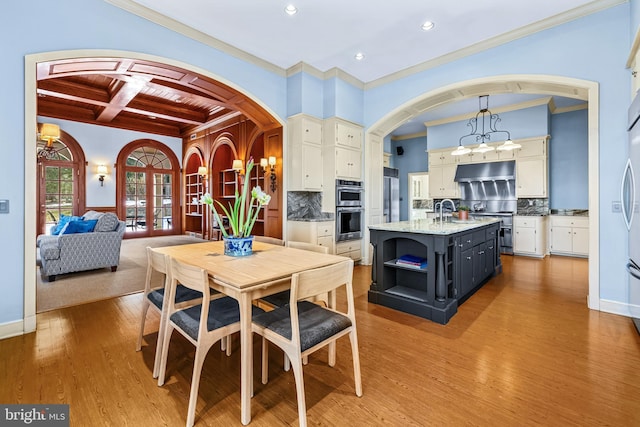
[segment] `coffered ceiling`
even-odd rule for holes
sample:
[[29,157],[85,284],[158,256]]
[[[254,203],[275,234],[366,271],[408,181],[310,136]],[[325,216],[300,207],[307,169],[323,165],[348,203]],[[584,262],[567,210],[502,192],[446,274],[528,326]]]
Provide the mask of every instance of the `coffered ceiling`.
[[180,137],[209,126],[239,120],[245,117],[257,124],[264,130],[280,126],[254,102],[230,87],[180,68],[148,61],[118,58],[83,58],[39,63],[37,73],[38,115],[174,137]]

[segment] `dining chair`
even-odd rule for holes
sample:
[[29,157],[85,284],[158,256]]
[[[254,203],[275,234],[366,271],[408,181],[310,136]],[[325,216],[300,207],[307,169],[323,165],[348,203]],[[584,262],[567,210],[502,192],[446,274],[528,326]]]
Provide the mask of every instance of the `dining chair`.
[[255,241],[272,244],[282,246],[284,246],[285,242],[283,240],[276,238],[265,236],[260,236],[256,235],[255,237],[254,235],[254,241]]
[[[289,289],[281,292],[260,298],[262,302],[266,302],[269,307],[273,309],[279,307],[289,304],[290,294]],[[289,240],[285,243],[287,247],[327,254],[330,252],[328,247],[306,242]],[[328,304],[328,293],[323,295],[316,295],[311,300],[316,302],[320,302],[327,306]],[[285,371],[289,371],[290,367],[290,362],[285,353],[284,358],[283,367]],[[305,357],[302,362],[306,365],[309,360]]]
[[[254,316],[252,323],[252,330],[283,350],[291,362],[295,378],[300,426],[306,426],[306,409],[302,358],[307,355],[336,341],[340,337],[348,335],[351,343],[356,396],[362,396],[362,388],[355,315],[352,279],[353,275],[353,260],[349,259],[329,266],[292,274],[290,303],[286,306]],[[345,295],[347,309],[346,313],[338,310],[336,306],[336,290],[344,286],[346,290]],[[263,345],[262,360],[262,381],[265,385],[268,380],[268,346]],[[311,297],[329,292],[330,307],[324,307],[307,300]],[[330,351],[328,363],[330,367],[335,365],[335,354],[333,358]]]
[[[240,330],[240,316],[238,302],[229,296],[225,296],[215,299],[204,298],[200,304],[185,308],[179,308],[175,301],[175,297],[179,283],[186,288],[202,293],[207,291],[209,287],[209,278],[206,270],[169,258],[170,274],[167,315],[168,321],[164,333],[161,359],[158,380],[158,385],[163,386],[165,379],[168,352],[172,331],[176,330],[196,347],[187,416],[186,426],[190,427],[194,425],[195,410],[201,373],[204,361],[209,350],[216,342]],[[252,315],[257,315],[265,311],[252,305]]]
[[[153,378],[157,378],[165,324],[163,312],[165,291],[170,276],[168,273],[168,257],[154,250],[150,247],[147,247],[147,267],[143,297],[140,328],[137,344],[136,351],[141,351],[145,323],[149,307],[151,307],[159,313],[161,318],[156,347],[153,371]],[[195,305],[200,303],[202,299],[202,293],[179,285],[176,289],[175,299],[177,304],[182,307],[190,305]],[[164,282],[162,286],[156,287],[152,287],[152,280],[154,272],[161,273],[164,277]]]

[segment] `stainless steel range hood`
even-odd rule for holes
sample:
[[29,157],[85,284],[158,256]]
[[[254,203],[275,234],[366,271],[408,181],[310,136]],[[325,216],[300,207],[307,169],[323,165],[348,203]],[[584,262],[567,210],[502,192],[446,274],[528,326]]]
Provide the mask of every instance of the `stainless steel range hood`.
[[515,180],[515,163],[514,159],[509,161],[494,162],[484,163],[458,164],[454,180],[456,182],[498,181],[511,180]]

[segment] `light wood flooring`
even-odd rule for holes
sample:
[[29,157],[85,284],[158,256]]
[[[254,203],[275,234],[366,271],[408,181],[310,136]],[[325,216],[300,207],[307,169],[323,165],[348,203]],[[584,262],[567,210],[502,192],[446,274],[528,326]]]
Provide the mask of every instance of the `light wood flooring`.
[[[640,339],[629,318],[587,310],[587,260],[553,256],[543,260],[503,256],[504,270],[469,299],[446,326],[366,302],[371,268],[357,266],[355,276],[357,316],[364,396],[356,398],[348,339],[339,341],[337,365],[331,369],[326,363],[326,350],[312,356],[304,371],[309,425],[331,426],[449,426],[454,425],[510,426],[536,425],[553,426],[640,426]],[[193,359],[193,347],[176,333],[171,342],[166,385],[158,388],[151,374],[159,317],[149,314],[142,352],[135,351],[142,295],[134,295],[38,314],[38,332],[0,341],[0,403],[69,403],[71,426],[180,426],[185,424]],[[236,338],[232,355],[228,358],[215,345],[205,362],[196,413],[196,426],[240,425],[239,350]],[[293,373],[282,371],[282,353],[275,349],[270,352],[270,383],[262,385],[259,379],[259,343],[256,338],[251,426],[298,425]]]

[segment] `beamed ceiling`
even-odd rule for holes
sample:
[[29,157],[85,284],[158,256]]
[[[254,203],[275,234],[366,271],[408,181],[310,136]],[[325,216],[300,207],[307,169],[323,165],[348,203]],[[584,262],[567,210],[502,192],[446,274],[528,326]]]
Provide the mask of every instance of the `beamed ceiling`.
[[118,58],[81,58],[38,63],[37,72],[37,115],[173,137],[185,137],[192,133],[209,127],[226,125],[248,118],[264,131],[281,125],[260,106],[236,90],[212,79],[174,66],[148,61]]

